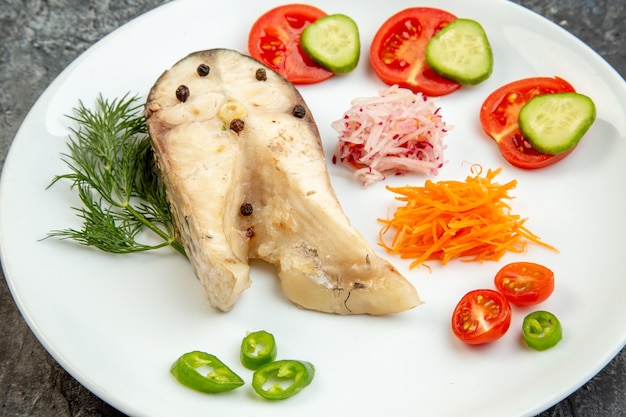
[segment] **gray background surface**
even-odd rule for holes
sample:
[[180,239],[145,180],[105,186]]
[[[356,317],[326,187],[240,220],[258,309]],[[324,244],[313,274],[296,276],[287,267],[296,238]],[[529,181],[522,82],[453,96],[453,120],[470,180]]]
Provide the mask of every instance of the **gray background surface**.
[[[164,2],[159,0],[0,0],[0,169],[12,140],[23,119],[40,94],[69,63],[98,40],[124,23]],[[34,337],[16,308],[3,276],[0,280],[0,416],[10,417],[25,416],[68,416],[85,417],[100,416],[119,417],[123,415],[85,389],[56,363]],[[626,32],[626,0],[515,0],[564,27],[589,45],[609,62],[623,77],[626,72],[625,36]],[[582,417],[591,416],[614,417],[626,416],[626,353],[623,351],[600,373],[568,398],[544,412],[539,416]]]

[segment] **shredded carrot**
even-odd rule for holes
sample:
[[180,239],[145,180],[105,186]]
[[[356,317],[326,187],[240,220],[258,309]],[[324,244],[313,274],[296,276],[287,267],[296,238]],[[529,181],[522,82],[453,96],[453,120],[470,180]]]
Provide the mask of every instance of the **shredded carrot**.
[[[546,243],[524,226],[527,219],[522,219],[519,215],[511,213],[511,208],[505,200],[510,200],[509,191],[516,187],[517,181],[513,180],[505,184],[494,183],[493,180],[503,169],[490,170],[481,178],[482,168],[478,165],[473,165],[471,169],[473,176],[469,175],[465,181],[426,181],[423,187],[408,186],[400,187],[386,186],[387,189],[399,195],[396,200],[405,202],[405,206],[397,207],[392,219],[378,219],[384,225],[381,229],[379,237],[380,244],[389,252],[407,259],[415,259],[410,265],[411,269],[430,260],[440,260],[444,265],[453,258],[462,258],[463,262],[475,261],[498,260],[507,252],[524,252],[529,241],[549,249],[558,252],[556,248]],[[385,243],[384,236],[389,232],[394,233],[390,243]]]

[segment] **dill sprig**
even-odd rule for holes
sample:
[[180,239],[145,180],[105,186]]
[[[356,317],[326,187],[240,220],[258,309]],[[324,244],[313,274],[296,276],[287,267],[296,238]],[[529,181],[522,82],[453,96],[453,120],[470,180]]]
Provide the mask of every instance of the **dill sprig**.
[[[93,112],[80,101],[74,115],[68,116],[77,125],[71,129],[68,143],[69,153],[62,153],[62,159],[70,169],[71,173],[55,176],[49,187],[61,180],[70,180],[72,188],[76,190],[84,207],[73,207],[82,221],[82,229],[53,230],[47,236],[74,240],[83,245],[96,247],[104,251],[114,253],[128,253],[139,252],[171,246],[185,256],[184,248],[176,239],[176,233],[165,192],[165,188],[156,169],[141,105],[136,97],[131,97],[127,94],[121,98],[110,101],[99,97]],[[160,238],[159,243],[149,244],[138,241],[138,234],[147,229]]]

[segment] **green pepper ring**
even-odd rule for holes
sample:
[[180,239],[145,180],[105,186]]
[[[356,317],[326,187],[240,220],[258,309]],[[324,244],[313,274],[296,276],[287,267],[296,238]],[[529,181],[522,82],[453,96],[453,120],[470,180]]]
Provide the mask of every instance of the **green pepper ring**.
[[562,327],[555,315],[549,312],[540,310],[530,313],[524,318],[522,326],[522,334],[527,346],[533,349],[541,351],[548,349],[558,344],[562,337]]
[[[206,393],[217,393],[230,391],[244,385],[244,381],[236,374],[215,356],[201,351],[194,351],[183,354],[172,365],[170,371],[179,383],[189,388]],[[198,369],[205,367],[213,368],[208,374],[204,375],[198,372]]]
[[[293,396],[301,391],[312,382],[315,372],[313,364],[304,361],[292,360],[279,360],[259,367],[253,374],[252,385],[253,389],[262,397],[268,400],[283,400]],[[292,382],[288,386],[284,387],[278,381]],[[272,385],[268,387],[264,386],[269,382]]]
[[242,340],[240,352],[240,359],[242,364],[247,368],[251,370],[257,369],[261,366],[274,361],[277,356],[277,348],[274,336],[270,333],[263,330],[249,333]]

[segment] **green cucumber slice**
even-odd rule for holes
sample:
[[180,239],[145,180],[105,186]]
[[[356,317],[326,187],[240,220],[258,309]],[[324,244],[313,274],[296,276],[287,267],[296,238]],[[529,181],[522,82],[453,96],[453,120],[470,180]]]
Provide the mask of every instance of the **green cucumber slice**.
[[360,38],[358,28],[354,20],[344,14],[331,14],[323,17],[306,27],[300,36],[300,43],[305,53],[309,56],[319,65],[334,73],[339,74],[347,73],[355,69],[358,63],[360,54]]
[[518,117],[520,129],[523,135],[538,152],[553,155],[565,152],[575,147],[596,119],[596,111],[594,103],[589,97],[578,93],[555,93],[536,96],[527,102],[521,109]]
[[459,83],[469,85],[475,85],[489,78],[493,70],[493,59],[492,50],[485,31],[479,23],[473,20],[459,18],[451,22],[429,40],[426,49],[426,60],[428,65],[441,76]]

